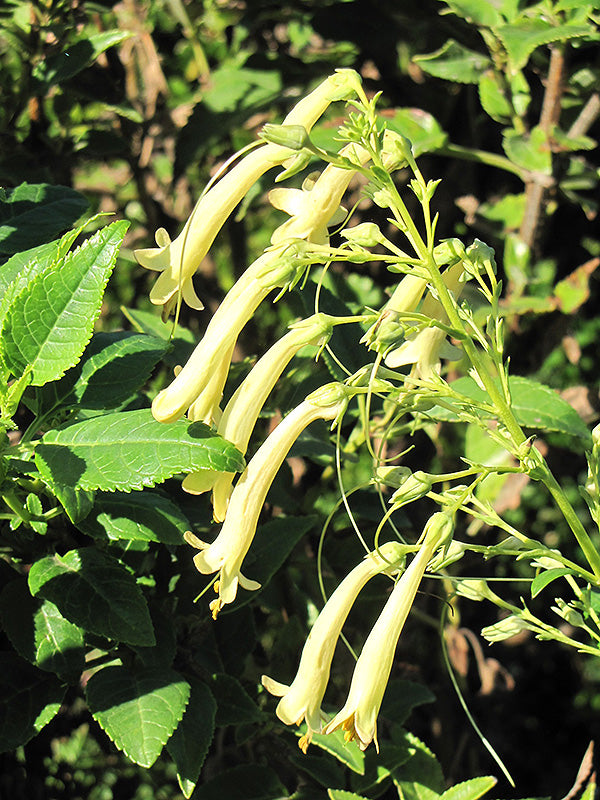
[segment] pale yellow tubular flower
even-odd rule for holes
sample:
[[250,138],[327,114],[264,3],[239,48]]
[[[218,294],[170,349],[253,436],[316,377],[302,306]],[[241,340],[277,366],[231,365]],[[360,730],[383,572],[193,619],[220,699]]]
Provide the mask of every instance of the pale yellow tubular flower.
[[377,718],[389,677],[398,640],[428,563],[437,549],[447,541],[453,530],[452,520],[447,514],[440,512],[431,517],[424,530],[425,537],[418,552],[395,586],[378,619],[366,640],[355,667],[347,700],[343,708],[325,727],[324,733],[328,734],[340,728],[344,729],[346,741],[356,740],[363,751],[373,740],[378,750],[377,733]]
[[[133,254],[142,267],[162,272],[149,294],[152,303],[165,306],[170,311],[174,304],[173,299],[181,286],[184,301],[194,308],[202,308],[202,304],[196,296],[192,284],[192,277],[208,251],[224,222],[256,181],[269,169],[286,161],[294,153],[288,148],[269,143],[260,146],[250,153],[201,197],[178,237],[172,242],[164,228],[157,229],[155,236],[157,247],[136,250]],[[353,70],[341,70],[328,78],[291,110],[284,120],[284,125],[302,125],[308,132],[332,102],[350,97],[360,80]]]
[[254,581],[250,581],[241,574],[241,565],[253,540],[260,512],[271,484],[290,448],[304,428],[316,419],[334,420],[345,409],[347,392],[341,384],[329,384],[312,394],[281,421],[258,450],[246,467],[234,489],[220,533],[212,544],[202,544],[202,552],[194,556],[195,567],[203,574],[219,573],[219,579],[215,587],[219,596],[210,605],[214,618],[223,606],[234,601],[239,583],[245,589],[256,589],[260,586]]
[[344,579],[329,598],[314,624],[305,643],[296,676],[290,686],[275,681],[266,675],[262,675],[262,684],[271,694],[282,698],[277,706],[276,713],[280,720],[288,725],[299,725],[306,719],[307,732],[299,741],[300,747],[305,753],[314,733],[321,732],[322,722],[321,704],[328,684],[331,665],[339,635],[352,606],[361,590],[372,577],[381,572],[390,572],[397,568],[406,548],[398,543],[391,542],[370,553]]
[[[461,357],[461,351],[447,342],[446,333],[438,327],[432,326],[422,330],[413,336],[408,337],[400,346],[387,353],[384,360],[387,367],[394,369],[407,364],[414,364],[411,374],[424,380],[429,379],[440,372],[440,358],[457,359]],[[460,262],[446,269],[442,276],[445,285],[457,300],[465,284],[459,280],[464,271],[463,264]],[[423,302],[420,312],[425,316],[443,323],[448,323],[448,318],[441,303],[429,292]]]
[[[225,408],[217,429],[218,433],[237,447],[241,453],[245,455],[249,440],[263,405],[287,365],[295,354],[303,347],[310,344],[322,344],[328,339],[332,329],[331,323],[325,315],[318,314],[292,326],[291,330],[270,348],[255,365],[233,395]],[[206,488],[213,488],[214,519],[219,522],[223,521],[227,509],[234,473],[214,472],[214,484]],[[182,486],[187,492],[196,482],[192,474],[184,479]]]
[[[269,192],[268,197],[273,206],[290,214],[290,219],[276,229],[271,239],[272,244],[276,245],[291,239],[303,239],[319,245],[327,244],[329,240],[327,227],[343,222],[347,213],[340,205],[344,193],[357,170],[339,168],[330,164],[323,171],[316,180],[306,179],[302,189],[276,188]],[[364,164],[370,159],[367,151],[357,145],[348,145],[339,152],[341,156],[351,157],[360,164]]]

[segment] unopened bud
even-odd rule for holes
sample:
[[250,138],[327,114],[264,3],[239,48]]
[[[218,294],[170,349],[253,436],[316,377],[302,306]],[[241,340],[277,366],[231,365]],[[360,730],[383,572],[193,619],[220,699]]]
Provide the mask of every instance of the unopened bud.
[[438,266],[452,265],[465,258],[465,247],[462,241],[457,238],[444,239],[434,248],[433,253],[435,261]]
[[466,257],[464,264],[466,271],[472,274],[477,274],[491,272],[496,275],[495,250],[477,238],[475,241],[466,250]]
[[387,129],[384,134],[382,153],[382,157],[387,169],[391,170],[395,170],[403,168],[414,162],[414,157],[412,144],[408,138],[398,132]]
[[486,581],[482,579],[464,579],[456,581],[455,590],[455,595],[477,602],[484,600],[489,600],[493,602],[497,599],[497,595],[490,589]]
[[346,228],[341,231],[341,236],[351,243],[364,247],[373,247],[385,240],[385,238],[377,225],[371,222],[364,222],[350,228]]
[[481,634],[488,642],[492,643],[506,640],[515,636],[525,630],[532,630],[531,626],[521,618],[515,615],[510,615],[491,626],[487,626],[481,630]]
[[569,624],[575,627],[581,627],[585,626],[584,618],[580,613],[562,599],[560,598],[555,598],[555,602],[557,605],[552,607],[552,610],[561,617]]
[[309,135],[305,127],[301,125],[294,125],[276,124],[266,123],[258,134],[260,138],[269,143],[286,147],[294,151],[301,151],[309,142]]
[[421,471],[408,474],[403,481],[400,486],[394,493],[390,499],[390,503],[396,508],[398,508],[414,501],[424,496],[430,491],[433,484],[433,477]]

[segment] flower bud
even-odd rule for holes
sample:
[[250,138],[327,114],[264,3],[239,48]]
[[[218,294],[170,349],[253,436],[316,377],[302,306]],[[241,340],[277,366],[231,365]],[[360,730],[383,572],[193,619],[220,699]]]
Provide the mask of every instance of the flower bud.
[[584,617],[576,610],[561,598],[555,598],[555,602],[557,605],[552,607],[552,610],[561,617],[569,624],[575,627],[585,627]]
[[267,123],[263,127],[259,134],[260,138],[270,143],[286,147],[294,151],[299,151],[303,149],[310,140],[309,135],[305,127],[301,125],[296,125],[274,124]]
[[533,628],[522,618],[515,615],[510,615],[501,620],[493,625],[485,627],[481,630],[481,634],[488,642],[492,643],[506,640],[515,636],[525,630],[532,630]]
[[433,477],[421,471],[416,472],[408,475],[391,497],[390,502],[395,508],[399,508],[425,496],[430,491],[433,484]]
[[455,589],[455,595],[466,598],[472,601],[478,602],[484,600],[488,600],[494,602],[499,598],[489,587],[486,581],[482,579],[463,579],[456,582]]
[[358,245],[362,247],[374,247],[386,240],[379,227],[375,223],[369,222],[364,222],[350,228],[346,228],[340,232],[340,235],[352,244]]

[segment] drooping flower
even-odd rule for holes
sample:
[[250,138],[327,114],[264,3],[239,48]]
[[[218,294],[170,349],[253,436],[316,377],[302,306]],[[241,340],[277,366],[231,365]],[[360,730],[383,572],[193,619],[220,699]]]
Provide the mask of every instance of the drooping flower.
[[262,676],[262,684],[271,694],[282,698],[277,705],[276,713],[280,720],[288,725],[299,725],[305,718],[308,732],[300,739],[299,746],[305,753],[314,733],[321,732],[322,722],[321,702],[324,696],[329,678],[331,664],[338,639],[347,616],[360,591],[371,578],[381,572],[391,573],[398,568],[400,560],[406,548],[398,543],[391,542],[370,553],[344,579],[325,604],[310,632],[303,649],[297,673],[291,685],[282,684],[265,675]]
[[[317,314],[291,326],[291,330],[270,348],[258,361],[230,399],[218,424],[217,432],[245,454],[249,440],[263,405],[287,365],[295,354],[303,347],[310,344],[323,345],[332,332],[332,323],[325,314]],[[234,474],[205,470],[186,476],[181,487],[191,493],[197,494],[212,489],[213,497],[214,517],[216,521],[223,521],[227,508]],[[212,480],[205,474],[211,472]]]
[[[401,345],[387,353],[384,360],[386,365],[393,369],[409,364],[414,364],[411,374],[415,377],[426,380],[439,373],[440,358],[456,359],[460,358],[462,354],[460,350],[447,341],[445,331],[433,324],[408,337]],[[448,318],[440,301],[430,291],[423,301],[420,313],[432,320],[447,323]],[[460,280],[464,270],[462,262],[458,262],[446,270],[442,275],[445,285],[455,298],[459,297],[464,285]]]
[[428,563],[435,551],[447,541],[453,530],[453,520],[445,513],[439,512],[431,517],[424,530],[424,539],[417,554],[396,584],[378,619],[366,640],[355,667],[347,700],[344,706],[325,727],[326,735],[342,727],[347,741],[355,740],[363,751],[373,740],[378,750],[377,733],[377,718],[389,677],[398,640]]
[[254,537],[260,512],[271,484],[290,448],[304,428],[316,419],[335,420],[343,411],[347,402],[347,389],[341,384],[333,383],[325,386],[310,395],[281,421],[251,459],[233,491],[222,528],[214,542],[207,544],[195,538],[193,543],[202,550],[194,558],[195,567],[203,574],[220,573],[215,588],[219,597],[209,605],[215,618],[223,605],[233,602],[236,596],[238,584],[247,589],[256,589],[260,586],[254,581],[250,581],[241,574],[241,566]]
[[[164,314],[168,316],[175,304],[177,292],[181,289],[183,298],[191,307],[199,309],[203,306],[193,290],[192,277],[225,221],[252,186],[267,170],[286,161],[294,152],[288,148],[269,143],[260,146],[251,152],[201,197],[178,237],[173,242],[164,228],[157,229],[155,236],[157,247],[136,250],[133,254],[142,267],[162,272],[149,294],[153,304],[164,305]],[[309,131],[331,102],[351,96],[361,79],[353,70],[340,70],[330,76],[291,110],[284,120],[284,125],[299,125]]]

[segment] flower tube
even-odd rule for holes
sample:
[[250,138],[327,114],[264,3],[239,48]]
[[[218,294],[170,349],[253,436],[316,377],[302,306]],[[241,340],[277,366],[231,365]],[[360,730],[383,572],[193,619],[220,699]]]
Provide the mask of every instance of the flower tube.
[[446,513],[438,512],[431,517],[424,529],[424,540],[415,557],[396,584],[378,619],[366,640],[355,667],[347,700],[340,712],[326,725],[324,733],[330,733],[340,728],[344,729],[346,741],[356,740],[363,751],[373,740],[378,750],[377,733],[377,718],[389,677],[398,640],[428,563],[435,551],[447,541],[453,530],[453,521]]
[[[192,277],[227,218],[257,180],[269,169],[286,161],[294,153],[289,148],[269,143],[260,146],[244,157],[239,163],[200,198],[179,236],[173,242],[164,228],[157,229],[155,236],[157,247],[135,250],[134,255],[140,266],[161,272],[150,293],[151,303],[163,305],[166,317],[170,313],[175,303],[176,295],[181,286],[183,298],[191,307],[200,309],[202,305],[193,290]],[[332,102],[350,97],[361,81],[353,70],[339,70],[328,78],[291,110],[284,120],[284,125],[302,125],[308,132]]]
[[[249,440],[263,405],[283,371],[294,355],[303,347],[310,344],[324,345],[331,333],[332,323],[325,314],[317,314],[291,326],[291,330],[270,348],[255,365],[230,399],[218,424],[217,432],[245,454]],[[213,489],[214,519],[219,522],[224,520],[234,474],[205,470],[186,476],[182,484],[184,490],[194,494]],[[207,477],[206,472],[213,474],[213,481]]]
[[399,566],[399,562],[406,550],[405,546],[391,541],[366,556],[346,577],[335,590],[320,613],[310,632],[303,649],[297,673],[291,685],[284,685],[265,675],[262,676],[262,684],[271,694],[282,698],[277,705],[276,713],[280,720],[288,725],[299,725],[305,718],[308,732],[298,741],[300,747],[305,753],[314,733],[321,732],[321,703],[324,696],[329,678],[331,664],[338,639],[347,616],[360,591],[370,579],[380,572],[390,573]]
[[254,538],[260,512],[271,484],[292,445],[306,426],[316,419],[334,420],[344,411],[347,401],[347,392],[343,384],[333,383],[325,386],[310,395],[283,419],[258,450],[246,467],[234,489],[220,533],[212,544],[205,544],[195,537],[187,539],[203,551],[194,557],[195,566],[202,574],[220,573],[215,588],[219,597],[209,604],[215,619],[222,606],[235,600],[238,585],[250,590],[259,588],[259,584],[244,577],[240,571],[242,563]]

